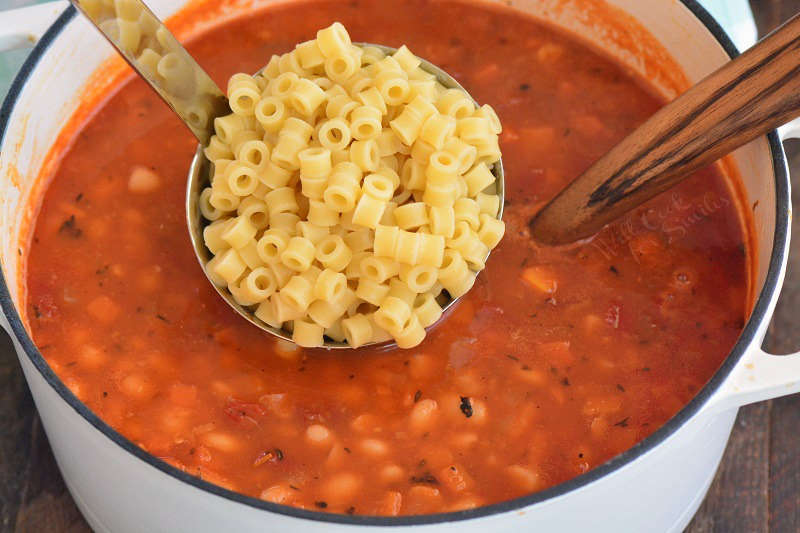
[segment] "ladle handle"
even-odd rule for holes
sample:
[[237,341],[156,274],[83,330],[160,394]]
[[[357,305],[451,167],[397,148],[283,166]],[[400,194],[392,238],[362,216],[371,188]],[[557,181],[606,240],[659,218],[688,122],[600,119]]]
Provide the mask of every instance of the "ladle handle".
[[128,0],[113,2],[104,2],[100,0],[70,0],[72,4],[90,20],[133,68],[181,118],[202,145],[207,143],[213,132],[213,118],[229,112],[227,98],[211,78],[189,54],[166,27],[141,0]]
[[713,73],[662,109],[595,163],[550,202],[530,223],[531,234],[538,241],[549,244],[564,244],[592,235],[608,223],[686,178],[691,172],[716,160],[737,148],[800,114],[800,15],[797,15],[740,56]]

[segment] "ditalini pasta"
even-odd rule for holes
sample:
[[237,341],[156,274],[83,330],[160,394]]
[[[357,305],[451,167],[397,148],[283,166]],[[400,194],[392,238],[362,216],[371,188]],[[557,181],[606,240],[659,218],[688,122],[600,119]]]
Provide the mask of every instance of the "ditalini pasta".
[[498,219],[499,201],[491,168],[500,158],[498,138],[502,126],[489,105],[478,108],[463,90],[445,88],[420,68],[420,61],[405,45],[390,56],[373,47],[354,47],[344,26],[336,22],[283,56],[274,56],[259,75],[236,74],[230,78],[227,88],[232,114],[215,119],[215,132],[204,152],[213,165],[211,184],[200,195],[200,212],[208,222],[203,238],[213,257],[205,266],[212,282],[228,289],[238,303],[252,309],[265,324],[291,332],[295,343],[307,347],[322,346],[325,337],[357,346],[393,339],[401,349],[416,346],[425,338],[425,330],[441,317],[443,303],[469,291],[488,254],[504,236],[504,223]]

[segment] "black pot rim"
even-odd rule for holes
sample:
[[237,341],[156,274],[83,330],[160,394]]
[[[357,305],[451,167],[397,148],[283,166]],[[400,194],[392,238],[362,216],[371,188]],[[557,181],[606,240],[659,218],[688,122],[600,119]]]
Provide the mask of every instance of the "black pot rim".
[[[772,296],[779,288],[783,261],[788,245],[788,225],[790,208],[789,181],[784,152],[775,130],[766,135],[772,157],[776,191],[776,225],[767,276],[752,313],[737,342],[716,373],[691,401],[658,430],[631,448],[586,473],[545,490],[515,499],[464,511],[395,517],[384,517],[338,514],[305,510],[269,502],[227,490],[184,472],[149,454],[121,435],[99,418],[66,387],[48,365],[28,334],[11,299],[4,272],[0,272],[0,304],[13,332],[33,366],[66,403],[98,431],[145,464],[194,487],[227,500],[272,513],[308,520],[349,525],[372,526],[411,526],[462,521],[517,511],[576,490],[602,478],[642,456],[662,443],[696,414],[723,383],[751,344],[757,339],[759,326],[767,317]],[[40,60],[64,28],[76,15],[76,9],[70,5],[58,18],[39,41],[17,75],[0,109],[0,144],[4,138],[12,112],[25,84]],[[681,0],[682,4],[691,11],[732,59],[739,51],[715,19],[695,0]]]

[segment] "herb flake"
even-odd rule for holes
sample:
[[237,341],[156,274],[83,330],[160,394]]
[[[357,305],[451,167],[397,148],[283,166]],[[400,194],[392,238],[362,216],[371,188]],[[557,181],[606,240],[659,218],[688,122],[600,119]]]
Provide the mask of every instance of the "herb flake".
[[73,213],[68,219],[63,222],[59,228],[58,232],[61,234],[65,234],[73,238],[80,238],[82,235],[82,230],[78,228],[76,222],[75,216]]
[[412,476],[410,479],[411,483],[420,484],[431,484],[435,485],[438,484],[438,480],[434,475],[429,472],[425,472],[418,476]]
[[460,409],[465,416],[469,419],[473,414],[473,408],[469,397],[460,397]]

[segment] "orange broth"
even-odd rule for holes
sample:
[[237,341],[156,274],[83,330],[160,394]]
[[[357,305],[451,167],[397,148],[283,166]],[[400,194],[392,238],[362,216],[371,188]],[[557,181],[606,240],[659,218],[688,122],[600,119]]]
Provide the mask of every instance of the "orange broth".
[[[529,239],[528,221],[544,202],[663,104],[620,67],[569,36],[510,10],[461,1],[303,1],[275,6],[211,29],[189,43],[189,51],[221,82],[236,71],[250,72],[336,20],[343,22],[356,40],[408,47],[457,77],[479,102],[492,104],[505,124],[501,142],[506,173],[506,235],[471,292],[430,334],[420,347],[405,351],[360,350],[352,353],[291,349],[239,318],[212,289],[193,255],[184,221],[184,187],[195,139],[139,79],[130,79],[95,110],[64,153],[41,200],[27,262],[27,313],[32,335],[48,362],[76,395],[111,426],[149,452],[190,473],[236,491],[290,505],[333,512],[388,515],[442,512],[502,501],[552,486],[594,468],[652,433],[684,406],[715,372],[740,333],[746,313],[747,261],[741,218],[720,169],[708,168],[584,244],[561,248],[540,247]],[[136,167],[154,172],[158,185],[150,192],[129,192],[129,178]]]

